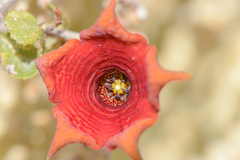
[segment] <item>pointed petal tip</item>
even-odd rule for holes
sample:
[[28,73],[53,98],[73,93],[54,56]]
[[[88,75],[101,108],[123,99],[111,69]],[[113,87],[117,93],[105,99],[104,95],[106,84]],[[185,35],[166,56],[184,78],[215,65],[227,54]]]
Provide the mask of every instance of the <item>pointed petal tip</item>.
[[117,145],[119,146],[106,146],[106,150],[109,152],[110,152],[117,148],[118,147],[120,148],[128,154],[131,159],[136,160],[142,160],[142,159],[137,143],[127,142],[126,141],[123,143]]
[[49,151],[47,156],[47,160],[50,160],[51,158],[55,153],[53,154]]
[[70,143],[82,143],[95,150],[99,150],[99,149],[103,148],[104,144],[102,143],[96,143],[96,140],[92,137],[90,135],[86,134],[80,130],[73,127],[72,127],[70,123],[61,110],[60,108],[59,110],[59,106],[55,106],[53,110],[53,115],[54,117],[57,121],[57,128],[50,148],[48,154],[47,158],[49,159],[57,153],[61,148]]
[[[54,157],[56,153],[57,155],[58,149],[59,151],[59,148],[56,150],[53,149],[52,146],[51,146],[48,152],[47,156],[47,160],[48,160],[52,159],[53,155]],[[55,147],[55,149],[56,149],[56,148]]]
[[191,77],[193,76],[189,73],[185,72],[175,72],[169,71],[171,72],[167,71],[168,72],[167,77],[169,78],[166,78],[166,82],[174,81],[181,80],[185,80],[193,78]]
[[132,145],[131,147],[128,151],[127,147],[123,148],[123,149],[127,151],[130,157],[134,160],[143,160],[138,147],[136,143],[133,147]]
[[180,74],[179,72],[180,76],[179,80],[184,80],[191,79],[193,77],[192,74],[185,72],[180,72]]
[[147,39],[143,36],[141,34],[131,33],[126,30],[119,21],[116,14],[115,9],[116,6],[118,1],[116,0],[110,0],[109,4],[108,5],[103,11],[101,15],[96,22],[92,27],[86,30],[81,31],[80,35],[80,39],[84,41],[84,40],[88,40],[97,38],[98,37],[106,39],[109,39],[109,35],[111,38],[115,38],[119,39],[124,42],[133,43],[141,43],[146,45],[147,43]]
[[119,133],[110,139],[109,139],[106,147],[108,148],[106,149],[111,151],[117,147],[119,147],[123,150],[134,160],[142,160],[142,157],[139,150],[138,145],[138,141],[142,132],[151,126],[155,123],[158,117],[158,115],[157,114],[153,114],[151,118],[149,117],[145,119],[143,119],[134,124],[126,130],[120,133]]
[[138,147],[137,142],[135,143],[131,141],[130,142],[126,141],[125,141],[120,138],[120,140],[118,140],[118,145],[116,146],[106,147],[107,151],[111,151],[118,147],[120,148],[127,153],[130,158],[131,156],[131,159],[136,160],[142,160],[142,156],[141,155]]

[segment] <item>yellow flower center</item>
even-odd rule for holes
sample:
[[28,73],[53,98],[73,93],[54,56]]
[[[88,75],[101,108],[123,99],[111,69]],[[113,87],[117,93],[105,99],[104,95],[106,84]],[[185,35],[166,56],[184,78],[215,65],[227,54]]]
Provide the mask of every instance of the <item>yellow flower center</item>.
[[126,89],[126,85],[124,80],[122,83],[120,79],[117,79],[117,81],[116,79],[114,83],[112,83],[113,93],[115,94],[119,93],[117,94],[125,94],[124,90],[122,89]]

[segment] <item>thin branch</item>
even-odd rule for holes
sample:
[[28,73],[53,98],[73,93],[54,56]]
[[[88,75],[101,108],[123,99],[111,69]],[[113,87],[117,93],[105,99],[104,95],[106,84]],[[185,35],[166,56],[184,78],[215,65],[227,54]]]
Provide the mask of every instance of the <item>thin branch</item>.
[[79,39],[79,33],[77,32],[72,31],[68,30],[61,30],[57,28],[52,28],[52,26],[47,26],[42,28],[44,29],[44,30],[47,36],[54,37],[60,39],[68,40],[73,39]]
[[1,3],[0,8],[0,14],[4,14],[17,0],[0,0],[0,5]]
[[1,33],[7,32],[7,28],[3,25],[5,24],[3,23],[6,11],[18,0],[0,0],[0,33]]

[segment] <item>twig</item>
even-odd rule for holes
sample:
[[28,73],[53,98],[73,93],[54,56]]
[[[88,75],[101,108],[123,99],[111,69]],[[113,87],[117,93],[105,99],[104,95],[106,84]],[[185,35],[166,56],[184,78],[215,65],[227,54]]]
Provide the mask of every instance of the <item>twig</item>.
[[72,31],[68,30],[61,30],[57,28],[52,28],[52,26],[47,26],[43,27],[43,28],[47,36],[54,37],[60,39],[68,40],[73,39],[79,39],[79,33],[77,32]]
[[2,33],[7,32],[7,28],[5,27],[3,22],[4,20],[5,12],[18,0],[0,0],[0,33]]

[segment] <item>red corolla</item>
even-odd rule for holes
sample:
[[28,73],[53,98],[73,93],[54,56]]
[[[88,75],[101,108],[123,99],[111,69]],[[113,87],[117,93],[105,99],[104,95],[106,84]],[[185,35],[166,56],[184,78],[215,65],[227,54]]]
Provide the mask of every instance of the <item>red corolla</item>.
[[80,41],[75,39],[68,42],[58,49],[41,57],[36,60],[36,65],[48,90],[49,100],[56,105],[53,110],[53,115],[57,122],[57,127],[54,139],[49,152],[48,158],[52,157],[60,148],[69,143],[84,143],[93,149],[98,150],[104,147],[110,151],[118,147],[122,148],[133,159],[138,160],[142,159],[137,146],[138,139],[143,131],[155,123],[158,117],[159,105],[159,93],[163,86],[170,81],[190,78],[189,73],[168,71],[160,67],[156,59],[157,53],[155,47],[147,44],[147,40],[142,35],[129,33],[125,29],[119,22],[116,16],[115,11],[116,0],[112,0],[109,5],[103,12],[98,20],[91,28],[80,33]]

